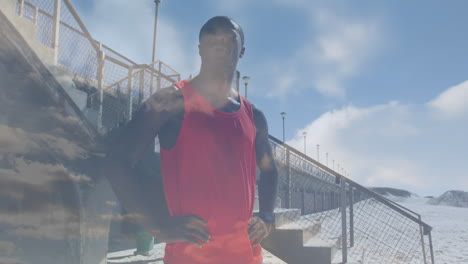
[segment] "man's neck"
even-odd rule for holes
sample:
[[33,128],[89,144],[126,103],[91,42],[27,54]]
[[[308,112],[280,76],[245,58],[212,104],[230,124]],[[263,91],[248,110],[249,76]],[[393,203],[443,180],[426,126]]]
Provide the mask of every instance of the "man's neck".
[[209,71],[201,69],[200,73],[193,79],[192,83],[196,89],[200,92],[207,94],[213,95],[215,97],[224,97],[231,93],[231,88],[234,72],[224,71],[216,70],[218,71]]

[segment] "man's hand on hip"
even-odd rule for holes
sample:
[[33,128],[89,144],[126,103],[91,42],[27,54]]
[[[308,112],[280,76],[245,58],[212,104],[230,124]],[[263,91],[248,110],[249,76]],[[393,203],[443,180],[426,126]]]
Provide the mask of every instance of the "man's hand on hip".
[[270,233],[273,228],[273,224],[265,223],[262,219],[257,217],[253,217],[249,222],[248,227],[248,231],[250,240],[252,241],[252,245],[255,246],[261,243]]
[[202,219],[196,216],[184,216],[180,217],[170,217],[161,224],[158,230],[153,233],[156,239],[162,242],[168,243],[181,242],[188,242],[193,244],[198,247],[202,247],[203,243],[208,243],[211,237],[210,233],[207,231],[206,227],[207,223]]

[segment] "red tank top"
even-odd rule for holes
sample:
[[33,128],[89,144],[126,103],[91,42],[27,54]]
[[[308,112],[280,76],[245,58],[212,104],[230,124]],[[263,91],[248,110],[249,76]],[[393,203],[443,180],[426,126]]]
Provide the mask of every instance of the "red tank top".
[[200,248],[186,242],[171,243],[166,245],[164,262],[171,264],[237,264],[241,263],[250,264],[259,264],[262,260],[261,249],[259,245],[253,248],[248,237],[247,225],[252,216],[255,192],[256,174],[255,138],[256,132],[251,104],[241,95],[241,105],[238,111],[233,113],[222,112],[210,105],[191,85],[187,80],[176,83],[183,95],[185,108],[183,122],[175,146],[168,150],[161,147],[161,169],[165,194],[169,210],[172,216],[195,215],[207,221],[207,228],[211,235],[211,241]]

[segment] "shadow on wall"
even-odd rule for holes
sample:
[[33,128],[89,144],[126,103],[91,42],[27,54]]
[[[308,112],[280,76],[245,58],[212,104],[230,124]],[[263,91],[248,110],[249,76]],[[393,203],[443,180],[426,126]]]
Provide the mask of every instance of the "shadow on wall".
[[13,28],[0,13],[0,173],[0,263],[34,263],[38,264],[63,263],[106,263],[107,244],[110,220],[114,214],[116,203],[114,196],[107,181],[98,175],[98,165],[105,149],[99,137],[83,119],[79,112],[39,60]]
[[[53,263],[107,263],[106,255],[109,250],[122,249],[135,246],[133,233],[135,227],[122,211],[106,178],[99,173],[99,167],[107,147],[118,128],[104,138],[97,134],[94,127],[88,120],[33,52],[0,11],[0,192],[0,263],[48,264]],[[140,181],[143,186],[147,178],[159,175],[159,155],[150,149],[137,166]],[[92,93],[93,89],[89,84],[77,82],[78,87]],[[157,191],[163,186],[155,186]]]

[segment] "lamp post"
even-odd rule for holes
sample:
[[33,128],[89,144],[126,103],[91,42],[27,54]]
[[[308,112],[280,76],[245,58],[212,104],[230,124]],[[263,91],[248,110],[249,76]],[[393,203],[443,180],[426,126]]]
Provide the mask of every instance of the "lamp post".
[[281,112],[282,119],[283,123],[283,143],[285,140],[285,120],[286,112]]
[[[159,5],[161,1],[162,0],[154,0],[155,4],[156,4],[155,13],[154,29],[153,40],[153,45],[151,66],[151,72],[150,91],[150,95],[153,94],[153,89],[154,83],[153,83],[155,71],[155,62],[154,64],[155,59],[156,43],[157,29],[158,15]],[[158,76],[158,86],[160,86],[160,82],[159,73]]]
[[248,82],[250,81],[250,77],[248,76],[244,76],[243,79],[245,86],[245,98],[247,98],[247,92]]
[[319,144],[315,145],[317,146],[317,160],[319,163],[319,151],[320,145]]
[[305,131],[303,132],[304,140],[304,154],[307,155],[306,152],[306,140],[307,132]]
[[328,168],[328,151],[326,154],[326,165]]
[[156,41],[157,30],[158,14],[159,5],[161,1],[162,0],[154,0],[155,4],[156,4],[155,13],[154,31],[153,40],[153,46],[152,59],[152,63],[153,63],[155,59]]

